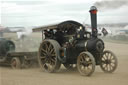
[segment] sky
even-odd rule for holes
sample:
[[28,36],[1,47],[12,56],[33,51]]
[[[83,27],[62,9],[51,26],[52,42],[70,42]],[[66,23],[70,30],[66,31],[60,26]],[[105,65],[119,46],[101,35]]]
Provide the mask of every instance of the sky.
[[[107,0],[0,0],[0,24],[3,26],[7,27],[22,26],[26,27],[27,26],[40,26],[52,24],[57,23],[68,20],[73,20],[77,21],[81,23],[90,24],[90,16],[89,11],[90,7],[96,3],[96,2],[109,1]],[[99,24],[112,23],[128,23],[128,13],[127,8],[128,10],[128,4],[126,5],[122,5],[119,7],[114,7],[111,9],[109,5],[111,4],[109,4],[101,10],[98,10],[98,19],[97,19]],[[116,0],[115,0],[112,1],[116,4]],[[118,1],[120,0],[117,0]],[[124,0],[121,0],[122,1]]]

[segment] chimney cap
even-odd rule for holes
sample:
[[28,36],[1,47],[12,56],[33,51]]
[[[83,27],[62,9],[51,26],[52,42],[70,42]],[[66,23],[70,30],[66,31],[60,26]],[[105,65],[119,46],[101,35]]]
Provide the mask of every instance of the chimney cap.
[[96,6],[91,6],[90,11],[95,10],[97,10]]

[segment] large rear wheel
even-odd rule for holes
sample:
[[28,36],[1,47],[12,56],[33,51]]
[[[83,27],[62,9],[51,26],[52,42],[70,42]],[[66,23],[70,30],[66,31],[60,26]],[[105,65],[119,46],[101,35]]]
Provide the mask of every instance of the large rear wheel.
[[102,57],[101,58],[101,62],[100,66],[101,68],[104,72],[111,73],[115,71],[117,67],[118,63],[116,56],[114,53],[108,50],[106,50],[105,52],[104,50]]
[[88,52],[84,52],[80,53],[80,55],[78,57],[77,61],[77,65],[78,71],[79,71],[81,75],[85,76],[89,76],[92,75],[93,71],[94,73],[95,67],[95,60],[92,54]]
[[57,71],[60,67],[61,65],[60,61],[58,60],[60,45],[58,44],[59,43],[54,40],[44,40],[40,46],[39,51],[38,62],[39,60],[40,67],[46,71],[47,72],[51,72],[49,73]]

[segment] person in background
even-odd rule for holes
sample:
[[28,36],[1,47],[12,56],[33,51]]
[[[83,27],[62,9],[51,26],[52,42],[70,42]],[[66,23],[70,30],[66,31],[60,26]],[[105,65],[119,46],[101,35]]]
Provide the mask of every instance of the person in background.
[[108,35],[108,33],[106,29],[104,28],[103,27],[102,32],[104,36]]

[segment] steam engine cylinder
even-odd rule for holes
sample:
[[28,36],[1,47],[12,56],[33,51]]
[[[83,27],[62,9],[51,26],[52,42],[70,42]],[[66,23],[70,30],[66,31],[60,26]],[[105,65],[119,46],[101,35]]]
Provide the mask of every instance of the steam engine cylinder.
[[98,53],[103,52],[104,48],[104,43],[101,39],[95,38],[90,38],[92,39],[88,40],[87,45],[88,46],[86,46],[88,51],[91,52],[100,52]]

